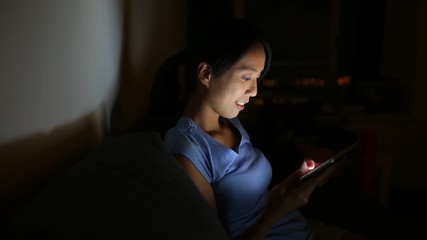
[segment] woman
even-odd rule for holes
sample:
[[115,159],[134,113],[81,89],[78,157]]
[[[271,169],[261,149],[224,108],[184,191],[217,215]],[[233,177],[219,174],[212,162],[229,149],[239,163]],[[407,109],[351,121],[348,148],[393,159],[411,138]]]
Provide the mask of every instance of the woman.
[[257,30],[243,20],[232,18],[201,26],[189,40],[186,53],[177,55],[175,59],[181,59],[185,66],[185,93],[182,99],[183,112],[175,127],[168,130],[164,137],[166,147],[178,160],[217,215],[232,239],[314,239],[310,225],[297,209],[308,202],[311,193],[332,174],[333,168],[301,185],[295,186],[296,178],[316,165],[313,161],[307,161],[284,181],[270,190],[268,188],[271,178],[271,166],[261,151],[253,146],[247,133],[237,117],[251,98],[257,95],[257,84],[267,73],[271,59],[270,49]]

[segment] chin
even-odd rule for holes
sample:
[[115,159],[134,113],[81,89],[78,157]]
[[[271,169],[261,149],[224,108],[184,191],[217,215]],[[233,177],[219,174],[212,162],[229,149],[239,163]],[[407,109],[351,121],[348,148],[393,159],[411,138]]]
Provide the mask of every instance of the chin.
[[234,113],[236,114],[230,114],[222,115],[223,118],[229,119],[236,118],[238,115],[238,113]]

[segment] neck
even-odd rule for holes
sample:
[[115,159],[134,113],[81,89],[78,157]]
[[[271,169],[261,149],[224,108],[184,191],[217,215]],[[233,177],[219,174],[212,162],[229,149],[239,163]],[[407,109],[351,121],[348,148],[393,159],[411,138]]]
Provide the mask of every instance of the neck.
[[218,142],[236,151],[235,150],[239,143],[239,136],[234,133],[233,130],[225,119],[215,112],[212,109],[207,102],[206,98],[206,94],[198,93],[194,93],[190,98],[187,104],[184,112],[184,116],[186,116],[193,120],[196,124],[214,139]]
[[206,95],[199,91],[195,91],[190,98],[187,103],[184,112],[184,116],[186,116],[193,120],[198,126],[207,132],[213,132],[220,131],[224,126],[221,116],[213,111],[208,105],[206,101]]

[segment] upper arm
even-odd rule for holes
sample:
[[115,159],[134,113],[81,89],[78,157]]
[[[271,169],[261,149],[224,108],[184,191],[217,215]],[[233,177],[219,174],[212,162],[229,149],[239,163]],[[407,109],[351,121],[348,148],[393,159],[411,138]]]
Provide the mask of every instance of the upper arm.
[[183,167],[186,173],[188,174],[204,197],[215,212],[216,214],[216,205],[213,190],[210,184],[199,171],[190,160],[183,156],[178,154],[174,154],[175,157],[180,163]]

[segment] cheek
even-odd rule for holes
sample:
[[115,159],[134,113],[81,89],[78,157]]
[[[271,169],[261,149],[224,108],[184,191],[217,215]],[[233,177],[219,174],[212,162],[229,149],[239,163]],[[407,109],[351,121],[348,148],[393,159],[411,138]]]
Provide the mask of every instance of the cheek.
[[227,101],[233,100],[231,99],[238,100],[235,98],[239,98],[242,94],[242,90],[241,88],[237,88],[230,85],[226,87],[221,89],[220,94],[219,94],[223,100],[229,100]]
[[209,93],[212,97],[217,99],[217,101],[235,99],[241,96],[245,91],[245,87],[241,83],[240,77],[236,77],[235,75],[231,74],[226,74],[221,78],[215,79],[215,81],[211,86]]
[[236,100],[235,93],[236,92],[231,89],[224,88],[222,89],[216,89],[215,93],[211,92],[210,98],[212,106],[217,110],[223,109],[221,110],[223,111],[234,107],[234,105],[233,105]]
[[216,80],[218,81],[211,85],[210,92],[211,95],[225,97],[230,94],[231,91],[230,91],[232,87],[224,80],[222,79],[218,79]]

